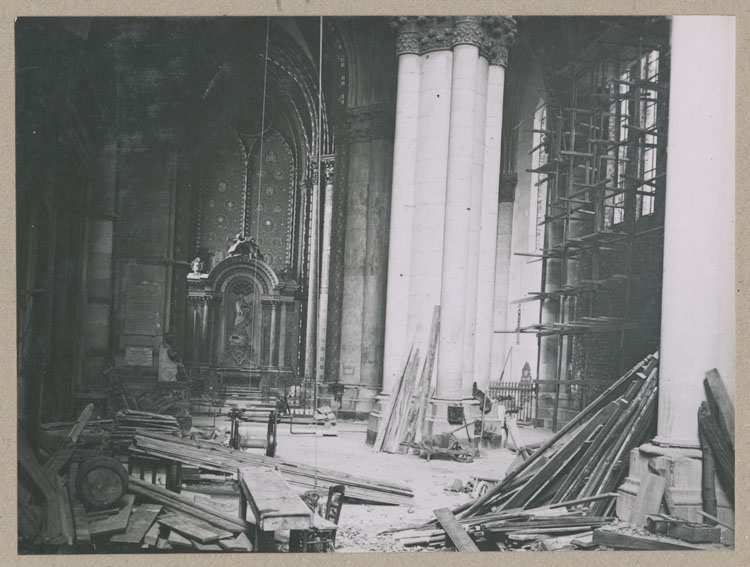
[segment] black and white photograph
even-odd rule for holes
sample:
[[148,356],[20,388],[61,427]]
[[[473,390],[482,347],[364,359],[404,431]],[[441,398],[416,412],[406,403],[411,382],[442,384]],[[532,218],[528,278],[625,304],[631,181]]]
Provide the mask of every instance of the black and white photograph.
[[219,15],[212,16],[17,16],[13,25],[15,209],[15,328],[17,423],[6,428],[17,457],[17,535],[17,555],[181,554],[191,561],[219,561],[225,553],[294,553],[734,550],[735,542],[735,117],[736,21],[730,15]]

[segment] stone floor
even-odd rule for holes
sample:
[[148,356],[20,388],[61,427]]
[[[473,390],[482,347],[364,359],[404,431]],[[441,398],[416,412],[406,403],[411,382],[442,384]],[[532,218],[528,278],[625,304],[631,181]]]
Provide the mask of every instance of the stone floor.
[[[341,551],[359,551],[392,549],[387,538],[378,537],[379,533],[387,529],[423,523],[433,518],[433,510],[444,507],[454,507],[472,498],[468,493],[447,492],[445,489],[458,479],[465,483],[473,475],[502,478],[516,455],[506,448],[485,450],[470,464],[435,458],[429,462],[415,455],[398,455],[373,452],[372,448],[365,444],[366,423],[339,421],[335,428],[339,436],[329,437],[291,434],[289,424],[279,425],[277,455],[290,460],[339,471],[404,484],[414,491],[413,503],[409,507],[345,503],[339,523],[342,534],[356,534]],[[549,430],[520,427],[522,442],[526,444],[547,440],[552,434]],[[241,434],[265,439],[266,424],[243,424]],[[196,427],[213,425],[213,418],[197,417],[192,421]],[[227,419],[217,418],[216,425],[218,429],[229,428]],[[222,503],[229,509],[236,511],[236,502],[229,500]],[[313,429],[300,427],[301,431]]]

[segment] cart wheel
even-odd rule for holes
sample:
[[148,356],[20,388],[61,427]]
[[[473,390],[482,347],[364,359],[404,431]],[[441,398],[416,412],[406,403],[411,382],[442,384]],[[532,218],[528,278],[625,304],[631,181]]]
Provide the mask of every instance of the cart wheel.
[[277,414],[273,410],[269,415],[267,431],[266,447],[265,456],[274,458],[277,444]]
[[128,475],[120,462],[110,457],[101,456],[90,459],[82,463],[78,470],[76,477],[76,489],[79,496],[87,505],[93,508],[104,508],[115,505],[125,494],[128,484]]

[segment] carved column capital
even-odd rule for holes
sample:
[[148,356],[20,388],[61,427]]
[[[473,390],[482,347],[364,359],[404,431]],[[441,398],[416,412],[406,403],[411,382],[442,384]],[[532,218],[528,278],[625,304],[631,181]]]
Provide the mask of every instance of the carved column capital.
[[321,161],[323,171],[322,172],[322,181],[323,185],[328,185],[333,183],[334,177],[334,171],[335,161],[334,157],[330,156],[325,158]]
[[495,16],[481,17],[474,16],[458,17],[432,16],[421,17],[398,17],[392,19],[391,25],[397,29],[396,50],[398,54],[423,54],[443,50],[449,50],[458,45],[466,44],[478,46],[482,54],[494,65],[507,65],[508,49],[512,44],[516,32],[515,21],[512,17]]
[[482,25],[484,32],[484,40],[481,49],[491,65],[498,65],[506,67],[508,59],[508,48],[512,46],[516,35],[516,25],[515,20],[511,17],[492,16],[482,18]]
[[447,17],[421,17],[418,19],[419,29],[421,33],[420,42],[421,49],[420,54],[428,53],[433,51],[448,50],[452,47],[453,23],[453,18]]
[[396,50],[398,55],[409,54],[415,54],[419,55],[421,51],[421,38],[422,34],[419,28],[418,17],[408,16],[410,17],[401,17],[393,18],[391,22],[392,27],[395,27],[397,31],[396,44]]
[[468,44],[480,47],[484,41],[484,31],[479,17],[462,17],[455,19],[452,31],[451,46],[462,45]]

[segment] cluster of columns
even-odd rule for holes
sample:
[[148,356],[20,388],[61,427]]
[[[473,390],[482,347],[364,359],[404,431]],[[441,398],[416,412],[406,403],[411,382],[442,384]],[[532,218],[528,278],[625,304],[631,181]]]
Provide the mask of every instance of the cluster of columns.
[[[651,465],[671,471],[667,489],[672,495],[677,515],[701,521],[697,511],[702,509],[701,486],[701,455],[697,416],[699,405],[706,398],[703,383],[705,372],[713,368],[718,370],[730,394],[734,393],[734,259],[735,255],[734,162],[735,25],[733,17],[675,16],[672,21],[669,127],[664,247],[664,263],[657,438],[631,453],[629,475],[621,490],[618,506],[628,506],[636,497],[641,480]],[[725,493],[718,491],[719,518],[733,522],[732,506]],[[695,76],[702,76],[699,85],[694,80]]]
[[502,119],[504,79],[508,45],[515,32],[513,19],[500,17],[460,17],[452,18],[399,18],[398,23],[398,83],[394,150],[382,396],[387,396],[403,370],[410,345],[415,344],[425,353],[434,306],[441,307],[441,323],[437,355],[435,393],[428,421],[433,432],[446,424],[447,406],[471,404],[473,382],[485,383],[490,373]]

